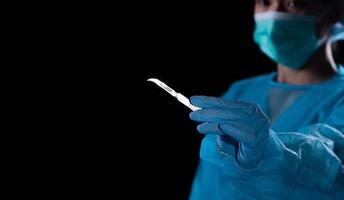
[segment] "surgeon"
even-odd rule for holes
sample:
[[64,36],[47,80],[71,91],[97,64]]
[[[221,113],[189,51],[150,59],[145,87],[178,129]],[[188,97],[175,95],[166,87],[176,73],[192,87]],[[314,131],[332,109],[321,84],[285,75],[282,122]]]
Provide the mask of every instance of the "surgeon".
[[344,51],[343,47],[344,37],[344,0],[255,0],[255,23],[254,40],[263,53],[277,63],[277,72],[235,82],[221,98],[204,96],[192,96],[191,103],[203,109],[190,113],[190,119],[200,123],[197,127],[198,132],[205,135],[201,144],[199,165],[193,183],[189,200],[278,200],[283,199],[344,200],[344,72],[343,63]]

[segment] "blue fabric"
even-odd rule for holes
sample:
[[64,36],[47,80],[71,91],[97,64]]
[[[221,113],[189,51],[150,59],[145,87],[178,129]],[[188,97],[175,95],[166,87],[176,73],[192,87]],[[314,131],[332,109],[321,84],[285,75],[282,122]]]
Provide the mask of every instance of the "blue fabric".
[[[343,172],[344,148],[344,77],[337,75],[327,81],[318,84],[304,85],[292,85],[274,82],[276,73],[265,75],[237,82],[223,95],[224,102],[232,106],[232,102],[242,101],[256,104],[269,118],[278,106],[271,106],[269,101],[272,91],[291,93],[297,91],[298,96],[284,108],[270,125],[270,129],[262,129],[267,136],[266,145],[259,146],[260,150],[254,149],[258,152],[258,157],[252,157],[260,161],[250,165],[244,166],[240,161],[240,143],[251,142],[242,140],[234,135],[236,130],[229,127],[223,129],[223,119],[216,119],[206,113],[208,108],[229,116],[231,112],[223,112],[227,106],[222,105],[215,109],[211,105],[202,112],[198,112],[200,116],[190,116],[195,120],[208,123],[213,123],[217,126],[199,125],[198,130],[205,135],[201,145],[199,166],[193,184],[189,200],[222,200],[227,199],[231,200],[270,199],[311,199],[316,200],[321,199],[342,200],[344,197]],[[256,128],[254,121],[252,126],[247,119],[246,126],[247,133]],[[207,99],[201,99],[196,99],[195,105],[208,103]],[[232,137],[237,143],[225,139],[226,134]],[[284,95],[280,95],[280,102],[284,101]],[[252,121],[265,118],[260,116]],[[239,122],[240,126],[244,128],[244,124]]]

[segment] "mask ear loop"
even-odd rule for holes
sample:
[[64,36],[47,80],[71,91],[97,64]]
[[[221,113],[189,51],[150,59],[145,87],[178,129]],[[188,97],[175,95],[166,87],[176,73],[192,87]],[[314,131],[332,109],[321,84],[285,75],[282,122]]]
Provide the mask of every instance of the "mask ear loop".
[[[339,39],[328,37],[326,42],[325,51],[326,57],[334,71],[337,73],[339,73],[337,72],[343,73],[341,67],[336,63],[333,55],[332,44],[334,42],[338,40]],[[335,26],[340,26],[338,27],[344,30],[344,26],[340,24],[341,25],[336,24]]]
[[[329,32],[321,38],[320,43],[323,42],[325,42],[325,51],[326,57],[330,64],[332,68],[336,73],[340,72],[340,68],[339,67],[336,63],[333,55],[332,44],[333,42],[330,36],[331,32],[331,30],[329,30]],[[320,22],[327,12],[331,7],[329,6],[327,6],[321,14],[316,17],[315,22],[317,24]]]
[[332,46],[331,47],[332,43],[331,39],[328,38],[326,42],[326,46],[325,49],[326,53],[326,57],[330,64],[332,68],[335,72],[338,72],[338,68],[339,69],[334,59],[333,55]]

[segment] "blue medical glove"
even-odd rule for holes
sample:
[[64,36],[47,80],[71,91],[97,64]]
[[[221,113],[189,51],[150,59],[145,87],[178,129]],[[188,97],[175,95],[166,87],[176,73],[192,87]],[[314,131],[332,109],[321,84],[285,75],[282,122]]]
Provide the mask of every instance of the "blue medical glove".
[[334,151],[340,160],[344,161],[344,136],[342,132],[332,127],[325,124],[319,124],[321,123],[306,127],[305,127],[299,131],[307,135],[311,135],[318,138],[322,140],[323,143],[327,145],[327,147]]
[[310,188],[314,188],[322,190],[328,190],[336,186],[334,185],[338,175],[341,167],[341,163],[340,159],[336,156],[332,149],[333,147],[333,143],[331,144],[328,139],[317,136],[319,132],[325,130],[329,134],[330,129],[326,129],[329,127],[323,126],[314,126],[307,128],[309,132],[297,133],[290,132],[286,133],[280,133],[276,136],[282,141],[284,145],[298,154],[301,159],[298,167],[298,171],[295,175],[295,178],[300,185],[306,186]]
[[[274,132],[269,127],[269,120],[259,107],[255,104],[239,101],[227,100],[220,98],[200,96],[195,96],[191,98],[192,104],[202,107],[202,110],[196,111],[189,114],[191,119],[202,123],[197,128],[200,133],[207,134],[202,141],[200,155],[202,162],[215,168],[214,174],[208,175],[215,179],[213,184],[217,185],[216,194],[220,196],[232,196],[227,193],[232,193],[240,196],[240,199],[249,199],[246,195],[260,199],[285,199],[294,190],[295,176],[300,159],[297,154],[286,149]],[[198,190],[205,190],[205,188],[210,186],[203,186]],[[216,138],[221,135],[220,143]],[[214,199],[227,199],[225,198],[211,198]],[[220,145],[221,149],[215,148]]]
[[[307,131],[299,132],[277,133],[269,128],[269,120],[257,105],[241,101],[226,100],[221,98],[199,96],[195,96],[191,98],[192,104],[204,108],[189,114],[191,119],[202,123],[197,128],[200,133],[207,134],[202,142],[200,155],[204,174],[199,175],[200,179],[206,178],[210,181],[209,185],[196,185],[194,191],[202,191],[216,184],[215,194],[220,197],[214,199],[226,199],[221,197],[229,197],[234,193],[242,199],[254,198],[255,199],[292,199],[296,200],[308,198],[316,200],[325,199],[343,199],[344,192],[340,188],[340,177],[338,178],[341,162],[331,149],[331,142],[315,137]],[[339,138],[338,134],[329,132],[329,129],[322,127],[319,131],[334,138]],[[222,148],[227,155],[223,155],[216,147],[220,143],[215,138],[221,136],[220,144],[230,148]],[[336,176],[339,181],[335,184]],[[311,133],[315,131],[309,129]],[[332,189],[332,193],[327,192]]]
[[[243,168],[247,169],[256,167],[259,163],[263,156],[265,146],[268,140],[269,130],[269,119],[259,107],[257,104],[249,103],[241,101],[226,100],[221,98],[201,96],[193,96],[191,99],[191,103],[204,109],[190,113],[190,118],[198,122],[204,122],[197,127],[197,128],[200,133],[207,134],[213,134],[220,135],[223,141],[218,141],[222,150],[229,154],[234,154],[235,148],[236,145],[231,142],[225,142],[234,139],[237,143],[237,152],[235,157],[238,165]],[[230,150],[226,152],[226,148]],[[227,147],[232,146],[233,148]]]

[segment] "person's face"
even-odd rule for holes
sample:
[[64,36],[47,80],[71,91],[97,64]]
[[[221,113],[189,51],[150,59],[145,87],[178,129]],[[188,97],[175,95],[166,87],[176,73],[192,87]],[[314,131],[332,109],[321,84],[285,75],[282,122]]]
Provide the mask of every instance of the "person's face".
[[326,5],[323,0],[255,0],[255,13],[259,13],[271,11],[275,11],[289,13],[297,14],[314,15],[319,15]]

